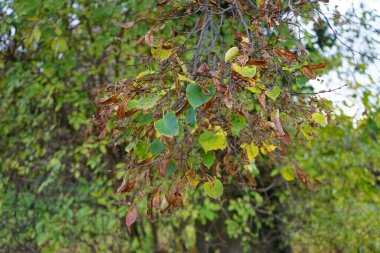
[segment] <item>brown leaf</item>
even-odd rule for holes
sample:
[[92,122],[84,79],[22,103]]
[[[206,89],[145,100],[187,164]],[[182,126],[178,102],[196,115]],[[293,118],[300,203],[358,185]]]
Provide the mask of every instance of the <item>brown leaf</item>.
[[312,69],[306,66],[303,66],[301,70],[304,76],[305,75],[307,78],[312,79],[316,79],[316,75],[313,73]]
[[208,68],[207,64],[203,63],[202,63],[198,69],[197,72],[199,73],[203,73],[207,71],[208,69]]
[[110,97],[100,101],[99,102],[100,105],[107,105],[112,104],[116,101],[119,94],[120,93],[115,93],[117,94],[114,94]]
[[153,199],[153,207],[157,210],[155,211],[159,211],[160,207],[160,190],[158,189],[155,194],[154,198]]
[[264,60],[259,60],[249,59],[246,64],[249,65],[253,65],[259,67],[264,67],[268,66],[269,62]]
[[258,97],[258,101],[260,105],[263,110],[266,110],[266,98],[265,93],[261,93]]
[[117,120],[119,121],[123,121],[125,118],[126,107],[126,103],[124,102],[122,102],[122,103],[118,105],[117,116]]
[[317,0],[324,3],[329,3],[329,0]]
[[127,182],[127,177],[125,176],[124,175],[122,183],[115,192],[115,193],[119,193],[123,191],[125,189]]
[[145,43],[149,45],[151,47],[155,46],[154,45],[154,39],[153,35],[151,31],[149,31],[145,36]]
[[274,121],[275,127],[277,131],[280,136],[284,136],[286,135],[282,127],[279,114],[279,110],[278,109],[273,112],[272,112],[271,116],[273,123]]
[[134,24],[134,22],[132,21],[127,23],[121,24],[120,23],[120,27],[125,28],[123,29],[128,29],[132,27]]
[[307,67],[308,67],[312,70],[318,71],[323,69],[325,68],[327,64],[325,63],[320,63],[322,64],[314,65],[307,65]]
[[168,4],[168,2],[169,4],[171,0],[162,0],[164,1],[159,1],[157,4],[157,6],[164,6]]
[[100,139],[98,140],[103,140],[105,137],[107,132],[107,128],[106,127],[100,132],[102,133],[100,133],[98,138]]
[[287,60],[289,61],[293,61],[297,59],[297,55],[290,51],[283,48],[275,48],[274,51],[277,55],[281,56]]
[[131,208],[129,210],[125,218],[125,221],[126,225],[128,228],[129,229],[131,225],[135,223],[137,218],[137,208],[135,204],[133,204]]

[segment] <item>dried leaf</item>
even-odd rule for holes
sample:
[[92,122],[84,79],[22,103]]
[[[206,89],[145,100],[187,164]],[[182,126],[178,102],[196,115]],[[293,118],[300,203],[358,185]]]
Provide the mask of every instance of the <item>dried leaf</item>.
[[285,133],[282,127],[279,114],[279,110],[278,109],[273,112],[272,113],[271,118],[272,116],[272,121],[274,122],[276,129],[278,132],[280,136],[285,136]]
[[145,43],[149,45],[151,47],[155,46],[154,45],[154,39],[153,35],[151,31],[150,31],[145,35],[144,40],[145,38]]
[[135,223],[137,218],[137,208],[135,204],[133,204],[126,216],[125,221],[126,224],[128,228],[129,229],[131,225]]
[[301,70],[304,76],[305,75],[307,78],[312,79],[316,79],[316,75],[313,73],[312,69],[306,66],[303,66]]
[[274,51],[277,55],[281,56],[287,60],[289,61],[293,61],[297,59],[297,55],[290,51],[283,48],[275,48]]
[[132,27],[134,24],[134,22],[132,21],[127,23],[121,24],[120,23],[120,27],[125,28],[123,29],[128,29]]

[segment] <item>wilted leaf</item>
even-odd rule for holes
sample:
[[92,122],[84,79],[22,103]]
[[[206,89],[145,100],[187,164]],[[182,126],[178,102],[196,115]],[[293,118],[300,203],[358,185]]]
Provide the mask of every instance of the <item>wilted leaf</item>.
[[293,61],[297,59],[297,55],[290,51],[283,48],[275,48],[274,51],[277,55],[281,56],[287,60],[289,61]]
[[179,124],[177,119],[174,113],[173,112],[169,112],[162,118],[164,119],[159,120],[154,123],[154,126],[157,131],[160,135],[168,136],[171,137],[177,135],[179,131]]
[[216,179],[215,178],[212,182],[208,182],[204,183],[204,190],[207,195],[213,198],[218,199],[220,198],[223,193],[223,185],[220,180]]
[[241,67],[235,63],[233,63],[232,66],[233,70],[234,70],[238,73],[243,77],[250,78],[254,77],[256,73],[256,67],[254,66],[249,66]]
[[209,93],[208,95],[204,94],[202,89],[199,85],[192,83],[188,85],[186,89],[186,93],[189,103],[195,108],[200,106],[204,104],[210,100],[214,94],[215,92],[215,87],[213,86],[208,86],[205,88]]
[[145,38],[145,43],[149,45],[151,47],[155,46],[154,45],[154,39],[153,35],[151,31],[150,31],[145,35],[144,40]]
[[327,121],[324,115],[323,115],[319,113],[313,113],[312,116],[313,121],[319,124],[320,126],[325,127],[327,125]]
[[307,78],[312,79],[316,79],[316,75],[313,73],[312,69],[306,66],[303,66],[301,70],[302,72]]
[[120,23],[120,27],[125,28],[123,29],[128,29],[132,27],[134,24],[134,22],[132,21],[127,23],[121,24]]
[[238,55],[239,54],[239,50],[238,47],[233,47],[231,48],[226,52],[225,57],[225,62],[230,62],[234,60]]
[[126,216],[125,221],[126,224],[128,228],[129,229],[131,225],[135,223],[137,218],[137,208],[135,204],[129,209],[129,211]]

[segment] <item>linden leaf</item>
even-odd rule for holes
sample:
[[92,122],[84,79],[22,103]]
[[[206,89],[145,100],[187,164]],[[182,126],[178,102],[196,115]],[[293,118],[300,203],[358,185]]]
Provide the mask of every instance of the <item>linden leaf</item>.
[[207,195],[213,198],[218,199],[220,198],[223,193],[223,185],[220,180],[216,179],[215,178],[212,182],[208,182],[204,183],[204,190]]
[[276,98],[280,95],[281,91],[281,90],[278,86],[274,86],[269,92],[268,89],[265,93],[267,96],[274,100],[276,100]]
[[191,83],[195,83],[196,82],[191,79],[183,75],[179,74],[178,75],[178,79],[181,81],[186,81]]
[[155,122],[154,121],[154,126],[158,133],[161,135],[172,137],[173,136],[178,135],[179,129],[179,125],[178,120],[173,112],[169,112],[163,117],[164,118]]
[[253,93],[258,94],[262,93],[261,92],[261,89],[255,86],[249,86],[251,87],[247,87],[247,91],[248,90]]
[[154,49],[156,48],[152,48],[151,50],[153,57],[162,61],[163,61],[169,58],[171,54],[172,50],[170,47],[170,49],[166,49],[159,47],[161,48]]
[[137,81],[138,80],[142,78],[145,76],[150,75],[156,72],[151,70],[147,70],[145,71],[144,71],[140,73],[135,77]]
[[209,131],[205,130],[200,136],[199,138],[199,142],[202,146],[205,152],[207,152],[211,150],[219,150],[217,149],[223,150],[227,147],[227,143],[226,136],[225,132],[222,131],[216,134],[213,133]]
[[204,104],[210,100],[214,94],[215,92],[215,87],[213,86],[208,86],[207,85],[206,90],[208,90],[209,94],[205,94],[202,92],[202,88],[198,85],[194,83],[192,83],[187,86],[186,91],[187,97],[190,104],[195,108],[200,106]]
[[234,70],[238,73],[243,77],[250,78],[254,77],[256,73],[256,68],[255,66],[251,66],[241,67],[235,63],[233,63],[232,66],[233,70]]
[[242,129],[244,129],[245,125],[246,125],[246,121],[245,117],[235,114],[231,114],[231,129],[232,135],[237,136]]
[[200,154],[202,159],[202,163],[208,168],[210,168],[213,164],[215,160],[215,154],[212,152],[207,152],[207,153],[201,150]]
[[276,146],[264,142],[262,147],[260,147],[260,150],[263,155],[266,155],[272,152],[276,149]]
[[130,209],[126,216],[125,221],[126,224],[128,228],[134,223],[136,222],[137,216],[137,209],[136,205],[133,205]]
[[242,144],[241,147],[246,150],[246,151],[249,161],[251,161],[255,159],[255,157],[257,157],[259,153],[259,149],[253,142],[250,144]]
[[225,57],[225,62],[230,62],[235,59],[238,55],[239,54],[239,50],[238,47],[233,47],[231,48],[226,52]]
[[319,113],[313,113],[312,116],[313,121],[320,125],[320,126],[325,127],[326,127],[327,123],[327,121],[324,115],[323,115]]
[[295,180],[294,172],[293,171],[291,167],[288,167],[284,168],[281,172],[283,178],[288,181],[292,181]]

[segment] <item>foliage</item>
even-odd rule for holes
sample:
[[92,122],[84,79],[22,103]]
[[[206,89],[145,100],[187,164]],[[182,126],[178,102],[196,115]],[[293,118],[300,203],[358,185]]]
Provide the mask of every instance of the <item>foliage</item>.
[[[214,198],[220,198],[222,194],[222,181],[227,183],[229,176],[238,174],[242,181],[249,182],[248,187],[255,187],[256,183],[251,168],[267,155],[272,159],[284,152],[290,142],[298,138],[312,139],[319,126],[325,127],[327,123],[324,115],[330,115],[331,107],[329,101],[301,92],[305,88],[294,85],[298,79],[304,79],[304,87],[308,79],[316,79],[317,73],[322,74],[327,65],[317,49],[309,53],[303,44],[311,42],[307,39],[303,41],[296,38],[306,34],[306,30],[290,31],[299,22],[309,21],[311,16],[317,16],[320,10],[319,3],[302,1],[293,5],[286,1],[261,1],[256,3],[233,1],[204,3],[197,1],[180,2],[164,0],[148,18],[154,20],[148,31],[141,32],[141,17],[133,17],[125,27],[129,32],[134,45],[134,49],[140,57],[133,62],[146,67],[131,78],[122,79],[101,89],[99,106],[95,122],[101,137],[106,134],[111,137],[125,157],[126,166],[122,185],[128,185],[121,192],[129,192],[130,202],[142,201],[141,194],[148,199],[148,210],[158,192],[161,203],[165,208],[156,208],[159,213],[169,212],[182,206],[183,191],[203,181],[205,193]],[[161,152],[151,153],[148,147],[159,141],[164,148]],[[142,125],[138,115],[148,115],[155,120]],[[133,106],[143,100],[150,106]],[[292,19],[296,22],[286,22]],[[286,127],[281,126],[286,121]]]

